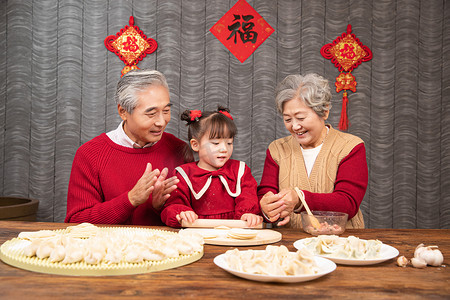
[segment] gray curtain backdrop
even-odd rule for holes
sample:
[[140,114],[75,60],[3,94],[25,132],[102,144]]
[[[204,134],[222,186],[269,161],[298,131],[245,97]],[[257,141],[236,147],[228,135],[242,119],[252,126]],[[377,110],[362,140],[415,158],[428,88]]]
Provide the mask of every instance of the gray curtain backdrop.
[[[0,6],[0,194],[40,199],[38,220],[62,222],[65,216],[67,189],[72,161],[77,148],[83,143],[100,134],[116,128],[120,120],[113,99],[114,90],[124,64],[116,55],[106,49],[103,42],[108,35],[114,35],[127,24],[131,15],[146,35],[157,40],[158,50],[140,61],[139,68],[155,68],[167,75],[173,106],[173,114],[167,130],[186,141],[187,133],[184,123],[179,120],[179,113],[186,109],[216,109],[218,104],[229,106],[239,129],[233,158],[243,160],[250,166],[257,181],[261,178],[266,148],[270,142],[288,134],[274,106],[274,88],[287,74],[315,72],[327,77],[333,87],[338,71],[332,63],[321,56],[320,48],[345,32],[348,24],[352,25],[353,33],[373,51],[373,59],[360,65],[353,73],[358,83],[356,93],[349,92],[348,114],[351,124],[349,132],[362,138],[366,145],[369,170],[369,186],[361,207],[368,228],[450,228],[450,2],[443,0],[297,0],[248,0],[249,4],[276,30],[244,63],[240,63],[208,30],[235,4],[237,0],[3,0]],[[342,102],[342,92],[338,94],[333,90],[333,107],[329,121],[334,127],[338,126]]]

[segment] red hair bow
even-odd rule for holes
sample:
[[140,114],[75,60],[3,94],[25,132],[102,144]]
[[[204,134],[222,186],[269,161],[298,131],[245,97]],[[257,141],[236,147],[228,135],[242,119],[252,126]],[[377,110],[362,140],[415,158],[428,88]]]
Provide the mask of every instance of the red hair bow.
[[199,110],[190,110],[190,115],[191,121],[197,120],[196,119],[196,118],[200,118],[202,116],[202,112]]
[[226,116],[232,120],[233,120],[233,119],[230,113],[226,111],[220,110],[219,112]]

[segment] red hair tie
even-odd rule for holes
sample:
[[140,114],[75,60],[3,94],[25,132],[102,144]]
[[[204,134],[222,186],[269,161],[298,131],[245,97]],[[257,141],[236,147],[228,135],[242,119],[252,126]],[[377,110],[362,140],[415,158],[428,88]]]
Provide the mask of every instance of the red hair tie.
[[226,116],[232,120],[233,120],[233,119],[230,113],[226,111],[220,110],[219,111],[219,112]]
[[191,121],[198,121],[198,117],[199,119],[202,115],[202,112],[199,110],[190,110],[190,117]]

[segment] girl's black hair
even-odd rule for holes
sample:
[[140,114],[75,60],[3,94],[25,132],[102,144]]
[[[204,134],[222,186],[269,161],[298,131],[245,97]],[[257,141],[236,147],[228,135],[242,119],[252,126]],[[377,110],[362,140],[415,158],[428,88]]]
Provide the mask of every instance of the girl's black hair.
[[201,112],[201,116],[191,120],[191,110],[185,110],[181,115],[181,120],[186,121],[188,128],[188,139],[190,140],[193,138],[199,141],[209,130],[209,139],[220,138],[234,138],[237,133],[237,128],[233,120],[229,117],[221,112],[222,111],[229,115],[229,109],[218,105],[217,111],[211,111]]

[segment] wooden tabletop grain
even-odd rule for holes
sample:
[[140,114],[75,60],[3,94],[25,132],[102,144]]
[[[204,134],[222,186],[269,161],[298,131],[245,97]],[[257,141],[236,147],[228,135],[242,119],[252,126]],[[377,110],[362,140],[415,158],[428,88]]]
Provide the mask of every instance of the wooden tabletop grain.
[[[394,259],[379,264],[367,266],[349,266],[339,265],[335,271],[315,280],[299,283],[265,283],[246,280],[232,275],[216,266],[213,262],[214,257],[233,247],[205,245],[203,258],[191,264],[173,269],[139,275],[91,277],[87,276],[64,276],[38,273],[20,269],[0,262],[0,299],[111,299],[120,298],[133,299],[153,298],[219,299],[265,299],[286,298],[325,299],[450,299],[450,229],[364,229],[362,230],[347,230],[342,236],[354,235],[363,239],[377,239],[398,249],[401,255],[411,258],[417,245],[422,242],[428,245],[438,245],[444,256],[444,266],[419,269],[410,267],[402,268],[397,266]],[[69,224],[9,221],[0,221],[0,244],[17,236],[20,232],[47,229],[64,229]],[[292,251],[296,250],[292,244],[297,240],[311,236],[298,230],[277,228],[283,235],[282,240],[274,245],[285,245]],[[264,249],[265,245],[252,247],[239,247],[239,249]],[[167,227],[157,227],[166,230],[175,230]]]

